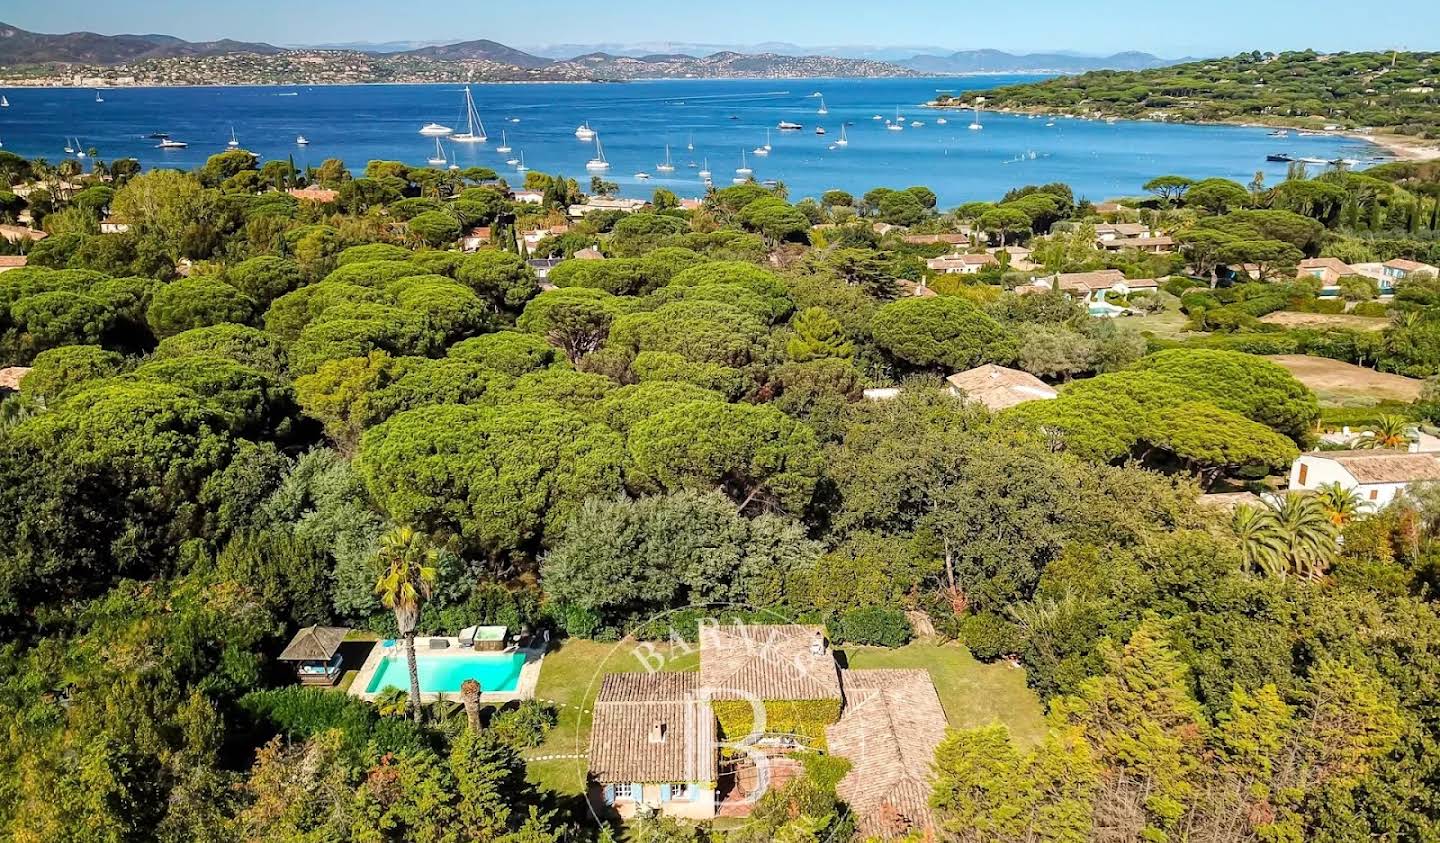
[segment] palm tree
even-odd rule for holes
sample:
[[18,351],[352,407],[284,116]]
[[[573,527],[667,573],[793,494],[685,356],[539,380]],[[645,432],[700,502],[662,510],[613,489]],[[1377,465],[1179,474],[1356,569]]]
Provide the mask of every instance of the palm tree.
[[1303,578],[1320,579],[1338,555],[1337,528],[1327,515],[1320,499],[1312,494],[1291,492],[1272,505],[1267,516],[1281,546],[1281,556],[1287,572]]
[[1397,449],[1407,447],[1411,439],[1410,429],[1411,423],[1402,416],[1392,415],[1380,415],[1370,436],[1362,437],[1357,444],[1357,448],[1378,449]]
[[410,680],[409,708],[416,723],[421,723],[420,692],[414,644],[415,631],[421,608],[430,595],[436,579],[436,552],[426,537],[407,525],[390,529],[381,539],[378,557],[383,569],[375,588],[385,606],[394,612],[399,631],[404,640]]
[[1282,545],[1274,530],[1270,507],[1236,506],[1232,518],[1232,529],[1241,543],[1242,553],[1247,569],[1278,577],[1284,575],[1284,566],[1281,561]]
[[388,686],[375,696],[375,703],[378,713],[383,716],[396,716],[404,714],[408,707],[409,695],[402,690],[393,686]]
[[1316,494],[1329,520],[1337,527],[1341,528],[1358,519],[1370,503],[1361,498],[1356,490],[1347,489],[1337,481],[1319,486]]
[[476,680],[472,678],[463,681],[461,685],[461,699],[465,709],[470,730],[478,733],[481,727],[480,716],[480,704],[482,689],[481,684]]

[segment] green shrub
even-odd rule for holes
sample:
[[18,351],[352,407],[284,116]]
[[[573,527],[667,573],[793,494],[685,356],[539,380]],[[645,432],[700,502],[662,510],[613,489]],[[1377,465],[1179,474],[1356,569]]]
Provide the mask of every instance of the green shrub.
[[499,738],[517,749],[533,748],[540,746],[558,722],[558,716],[553,706],[539,700],[523,700],[516,709],[497,712],[488,727],[495,732]]
[[962,621],[960,627],[961,632],[960,639],[977,659],[984,661],[990,661],[1017,651],[1021,637],[1015,625],[997,614],[987,612],[969,616]]
[[[809,747],[822,749],[826,747],[825,728],[838,721],[841,711],[841,699],[821,699],[817,700],[764,700],[764,731],[768,734],[787,734],[801,736]],[[742,739],[751,733],[754,715],[751,703],[747,700],[720,700],[712,703],[712,710],[716,717],[723,739],[733,742]]]
[[1351,311],[1352,315],[1368,317],[1387,317],[1389,309],[1387,303],[1376,301],[1364,301],[1355,305]]
[[830,637],[838,642],[891,647],[899,647],[909,643],[913,636],[913,631],[909,622],[901,610],[877,606],[871,606],[847,610],[829,624]]

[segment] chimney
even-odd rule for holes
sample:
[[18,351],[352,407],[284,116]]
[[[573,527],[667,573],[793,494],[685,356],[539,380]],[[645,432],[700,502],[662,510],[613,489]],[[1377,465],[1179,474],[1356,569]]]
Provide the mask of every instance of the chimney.
[[667,732],[666,724],[662,722],[653,725],[650,731],[649,738],[649,743],[654,744],[663,744],[666,742]]
[[822,656],[825,652],[825,641],[823,633],[817,630],[811,644],[810,649],[811,654],[815,656]]

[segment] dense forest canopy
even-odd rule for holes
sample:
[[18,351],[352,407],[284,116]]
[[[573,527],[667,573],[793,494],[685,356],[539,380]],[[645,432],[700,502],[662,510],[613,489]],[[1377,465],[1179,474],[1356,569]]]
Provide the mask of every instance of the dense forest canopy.
[[[564,209],[611,188],[531,171],[541,204],[519,202],[493,170],[441,171],[376,160],[355,176],[338,160],[305,171],[233,150],[188,173],[93,161],[90,171],[0,153],[0,217],[49,236],[6,243],[27,265],[0,273],[0,363],[28,370],[0,406],[0,717],[0,828],[15,841],[472,840],[514,843],[601,839],[577,795],[535,781],[534,755],[558,717],[545,700],[462,718],[453,702],[422,707],[401,691],[368,704],[332,690],[301,689],[275,657],[298,627],[342,624],[386,639],[492,622],[578,641],[619,639],[657,614],[724,602],[825,626],[837,644],[897,647],[912,639],[916,614],[982,661],[1014,660],[1050,711],[1039,743],[1012,741],[1003,726],[953,730],[935,758],[937,835],[952,840],[1212,839],[1283,840],[1432,839],[1440,789],[1440,492],[1422,487],[1379,512],[1343,494],[1287,495],[1230,513],[1202,491],[1267,491],[1328,425],[1399,419],[1381,445],[1404,447],[1408,426],[1440,418],[1440,390],[1404,405],[1336,407],[1264,354],[1309,353],[1430,379],[1440,375],[1440,285],[1425,271],[1396,284],[1392,298],[1355,279],[1333,296],[1296,268],[1306,258],[1440,262],[1440,170],[1429,164],[1292,175],[1277,186],[1158,174],[1149,192],[1104,210],[1060,184],[1019,187],[1001,201],[941,210],[923,186],[801,199],[752,183],[713,190],[693,209],[665,190],[634,215],[601,209],[568,221]],[[839,839],[854,831],[836,794],[836,760],[813,757],[805,774],[765,798],[734,841]],[[945,389],[942,376],[985,364],[1017,368],[1058,387],[1058,397],[994,411]],[[1102,249],[1095,229],[1121,219],[1172,236],[1175,250]],[[1108,270],[1129,281],[1083,301],[1035,280]],[[1369,320],[1373,328],[1298,328],[1261,321],[1273,312]],[[926,263],[952,250],[995,256],[973,275],[940,275]],[[637,830],[656,840],[700,840],[682,823],[656,821]],[[491,242],[466,252],[457,241],[482,226]],[[1099,302],[1134,318],[1094,317]],[[1361,57],[1305,61],[1330,70]]]
[[987,106],[1056,112],[1191,121],[1253,120],[1298,125],[1384,128],[1423,138],[1440,138],[1440,84],[1440,52],[1367,52],[1322,54],[1309,50],[1276,54],[1255,52],[1140,71],[1099,71],[962,95],[954,99],[955,104],[973,104],[982,95]]

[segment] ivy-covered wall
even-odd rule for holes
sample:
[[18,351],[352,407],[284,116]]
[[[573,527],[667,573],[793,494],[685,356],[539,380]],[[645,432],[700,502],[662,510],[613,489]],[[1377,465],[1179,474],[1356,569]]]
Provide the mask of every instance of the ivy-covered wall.
[[[841,699],[820,699],[816,700],[764,701],[765,719],[763,732],[800,735],[810,747],[826,749],[825,728],[839,720],[841,712]],[[718,721],[722,741],[739,741],[751,733],[754,715],[751,704],[746,700],[712,702],[712,709]]]

